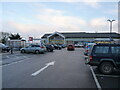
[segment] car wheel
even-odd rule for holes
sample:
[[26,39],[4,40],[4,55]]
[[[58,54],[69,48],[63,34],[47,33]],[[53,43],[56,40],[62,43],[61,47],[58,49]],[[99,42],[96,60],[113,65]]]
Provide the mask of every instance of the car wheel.
[[53,50],[50,50],[50,52],[53,52]]
[[21,53],[25,53],[25,50],[21,50]]
[[10,50],[7,50],[8,53]]
[[48,49],[48,53],[49,52],[52,50]]
[[39,50],[36,50],[35,53],[38,54],[40,53]]
[[104,74],[111,74],[113,72],[113,68],[114,68],[112,63],[108,62],[104,62],[99,66],[99,70]]

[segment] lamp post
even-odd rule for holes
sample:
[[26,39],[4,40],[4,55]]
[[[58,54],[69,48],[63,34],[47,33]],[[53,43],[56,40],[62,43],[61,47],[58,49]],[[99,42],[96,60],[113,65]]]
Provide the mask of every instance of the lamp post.
[[116,20],[106,20],[110,22],[110,35],[109,33],[110,40],[110,44],[111,42],[111,38],[112,40],[111,36],[112,28],[112,22]]

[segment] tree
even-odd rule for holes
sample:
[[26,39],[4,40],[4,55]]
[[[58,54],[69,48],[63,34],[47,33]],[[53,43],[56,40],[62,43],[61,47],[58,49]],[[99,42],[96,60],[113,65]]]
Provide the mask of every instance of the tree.
[[2,43],[5,44],[6,44],[8,38],[5,36],[2,38]]
[[11,34],[9,38],[11,39],[9,40],[16,40],[14,39],[21,40],[22,39],[20,35],[18,33],[16,34]]

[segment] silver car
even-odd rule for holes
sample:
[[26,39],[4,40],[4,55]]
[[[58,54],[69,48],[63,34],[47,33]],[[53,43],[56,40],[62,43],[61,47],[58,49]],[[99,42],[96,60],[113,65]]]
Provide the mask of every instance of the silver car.
[[20,49],[21,53],[37,53],[35,54],[44,53],[46,51],[46,47],[43,45],[30,45],[30,46],[23,48]]

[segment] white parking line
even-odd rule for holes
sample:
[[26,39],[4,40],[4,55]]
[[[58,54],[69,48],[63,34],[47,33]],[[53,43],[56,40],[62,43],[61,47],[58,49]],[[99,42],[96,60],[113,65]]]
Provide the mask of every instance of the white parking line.
[[91,66],[90,65],[90,69],[92,73],[94,79],[97,87],[99,89],[97,90],[102,90],[97,78]]
[[96,76],[106,77],[110,77],[119,78],[120,76],[114,75],[108,75],[96,74]]
[[30,57],[24,56],[22,56],[26,59],[28,59]]
[[16,61],[18,62],[13,62],[9,64],[7,64],[0,66],[0,67],[7,66],[19,63],[24,61],[28,59],[28,58],[23,59],[25,60]]
[[2,61],[0,59],[0,65],[2,65]]
[[16,56],[14,56],[18,59],[20,57]]
[[9,58],[11,57],[7,56],[5,57]]
[[18,63],[23,62],[25,60],[20,60],[22,61],[15,62],[8,64],[0,66],[0,67],[12,65]]

